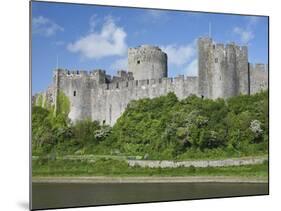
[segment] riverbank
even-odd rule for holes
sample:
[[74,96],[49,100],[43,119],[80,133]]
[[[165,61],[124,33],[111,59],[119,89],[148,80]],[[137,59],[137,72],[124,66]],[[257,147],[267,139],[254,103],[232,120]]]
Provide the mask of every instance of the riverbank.
[[32,175],[38,177],[67,177],[71,176],[82,177],[103,176],[118,177],[149,177],[156,176],[160,177],[167,176],[173,177],[198,176],[222,176],[245,177],[257,177],[268,178],[268,160],[260,164],[256,164],[235,166],[216,166],[196,167],[192,165],[188,166],[181,165],[177,167],[162,166],[154,167],[143,166],[138,165],[130,166],[126,161],[109,159],[100,159],[93,162],[82,160],[36,160],[32,161]]
[[100,183],[185,183],[206,182],[210,182],[233,183],[268,183],[268,179],[263,177],[244,177],[222,176],[196,176],[174,177],[168,177],[170,176],[164,177],[155,176],[149,177],[111,177],[101,176],[83,177],[79,177],[75,176],[73,177],[33,177],[32,180],[33,183],[93,183],[91,184]]

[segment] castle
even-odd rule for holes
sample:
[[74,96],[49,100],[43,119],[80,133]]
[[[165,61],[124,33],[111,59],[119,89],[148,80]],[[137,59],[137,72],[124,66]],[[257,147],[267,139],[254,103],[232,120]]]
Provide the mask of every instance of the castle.
[[[61,69],[54,70],[53,77],[53,84],[49,87],[47,91],[42,93],[43,99],[40,106],[45,105],[46,101],[54,106],[56,110],[58,92],[63,92],[68,98],[70,102],[70,111],[68,115],[73,122],[88,118],[99,121],[104,124],[114,125],[114,124],[124,111],[131,100],[135,100],[143,98],[155,98],[173,91],[180,100],[191,95],[196,95],[200,97],[213,99],[220,98],[226,98],[242,94],[252,94],[268,88],[268,66],[265,64],[250,64],[248,61],[248,48],[245,46],[238,46],[233,43],[225,44],[216,44],[210,37],[203,37],[198,39],[197,43],[198,51],[198,77],[184,77],[183,75],[173,78],[168,78],[168,72],[167,63],[168,59],[167,54],[157,47],[146,45],[128,49],[128,71],[117,71],[117,76],[113,76],[107,75],[105,71],[100,69],[89,72],[85,71],[72,71]],[[38,104],[38,97],[35,96],[35,104]]]

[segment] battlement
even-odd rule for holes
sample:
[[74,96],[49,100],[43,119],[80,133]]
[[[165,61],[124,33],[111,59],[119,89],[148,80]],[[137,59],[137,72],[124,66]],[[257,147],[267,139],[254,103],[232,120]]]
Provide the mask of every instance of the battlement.
[[162,52],[162,50],[157,46],[150,45],[146,44],[142,45],[141,45],[137,47],[129,48],[129,51],[138,51],[147,50],[154,51],[158,51]]
[[153,98],[165,95],[170,92],[174,92],[179,99],[183,99],[191,95],[196,95],[201,97],[214,99],[221,98],[226,98],[242,94],[252,94],[268,88],[268,64],[248,64],[248,50],[247,46],[240,46],[233,42],[225,44],[221,43],[217,43],[209,37],[199,37],[198,42],[198,76],[188,77],[181,75],[168,79],[167,54],[158,47],[149,45],[141,45],[137,47],[128,49],[128,71],[124,70],[118,70],[116,74],[112,76],[107,74],[105,70],[101,69],[95,69],[90,71],[80,70],[56,69],[53,73],[54,80],[51,89],[47,90],[46,93],[34,97],[33,101],[45,105],[47,101],[56,106],[57,91],[61,90],[69,99],[71,103],[69,118],[74,121],[88,118],[108,124],[113,125],[125,110],[127,106],[131,101],[145,98]]
[[223,51],[225,53],[230,50],[235,50],[236,54],[246,54],[248,51],[248,47],[246,46],[241,46],[237,45],[233,42],[231,43],[229,43],[225,45],[226,44],[218,43],[213,43],[213,49],[219,51]]
[[99,82],[100,83],[109,83],[118,81],[133,80],[133,75],[131,72],[127,72],[124,70],[117,71],[117,76],[115,76],[107,75],[105,70],[99,69],[94,70],[90,71],[78,70],[58,69],[56,69],[53,74],[55,77],[57,73],[58,75],[58,77],[63,78],[69,79],[89,78],[90,80],[94,80]]
[[146,45],[141,45],[141,46],[134,48],[129,48],[128,51],[128,56],[130,61],[130,58],[137,57],[137,58],[142,60],[142,62],[145,61],[152,61],[156,59],[157,58],[163,60],[164,60],[167,58],[167,54],[160,49],[159,47]]
[[110,83],[102,84],[99,88],[106,90],[111,90],[130,89],[140,88],[144,89],[152,87],[156,87],[162,85],[169,85],[173,86],[187,82],[193,82],[197,80],[199,78],[197,77],[184,77],[183,75],[179,75],[179,76],[172,78],[151,79],[137,80],[117,81],[111,81]]
[[225,44],[221,43],[216,43],[212,38],[206,37],[200,37],[198,40],[198,42],[205,43],[209,45],[213,48],[212,49],[216,51],[219,50],[225,52],[226,52],[231,49],[235,49],[237,53],[247,53],[248,49],[248,47],[243,45],[241,46],[238,45],[234,42],[230,42]]
[[256,63],[250,63],[249,66],[250,71],[255,71],[264,72],[268,72],[268,64]]

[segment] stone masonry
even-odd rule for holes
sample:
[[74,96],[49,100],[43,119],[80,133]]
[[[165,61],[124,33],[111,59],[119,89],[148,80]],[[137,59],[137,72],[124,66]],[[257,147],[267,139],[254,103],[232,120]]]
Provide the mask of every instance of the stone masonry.
[[248,50],[246,46],[238,46],[232,43],[226,45],[222,44],[217,44],[209,37],[198,38],[198,77],[184,77],[183,75],[173,78],[168,78],[167,64],[168,60],[167,54],[159,48],[154,46],[144,45],[134,48],[129,48],[128,53],[128,71],[123,70],[117,71],[117,76],[113,76],[107,75],[105,70],[98,69],[89,72],[85,71],[73,71],[62,69],[55,69],[53,75],[53,82],[46,92],[42,93],[43,101],[47,101],[56,107],[56,99],[58,91],[62,91],[70,100],[70,109],[69,118],[74,122],[88,118],[92,120],[96,120],[104,124],[114,125],[114,124],[124,111],[130,101],[145,98],[153,98],[165,95],[170,92],[174,92],[179,99],[183,99],[191,95],[196,95],[203,98],[226,98],[242,94],[252,94],[268,88],[268,66],[265,64],[248,64]]

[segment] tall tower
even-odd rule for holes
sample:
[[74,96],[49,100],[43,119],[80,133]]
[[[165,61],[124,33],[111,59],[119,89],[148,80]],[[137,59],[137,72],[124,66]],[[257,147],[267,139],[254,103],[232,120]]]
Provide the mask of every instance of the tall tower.
[[203,97],[214,99],[219,98],[225,98],[235,96],[239,94],[248,94],[249,81],[248,66],[247,62],[248,58],[247,47],[245,46],[240,47],[232,43],[227,44],[227,45],[214,43],[211,38],[208,37],[198,38],[198,61],[199,81],[198,79],[199,94]]
[[160,48],[154,46],[144,45],[139,46],[141,47],[133,48],[129,48],[128,51],[128,72],[132,72],[133,74],[134,80],[156,79],[161,79],[159,78],[167,77],[167,54],[163,52]]
[[197,43],[198,47],[198,75],[199,79],[198,82],[199,95],[203,97],[210,98],[211,98],[213,94],[213,90],[212,83],[213,79],[214,61],[213,63],[214,58],[212,50],[212,39],[208,37],[203,37],[198,39]]

